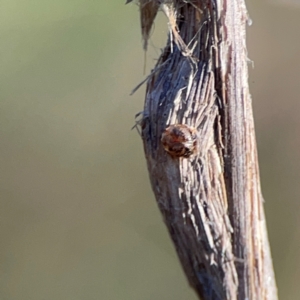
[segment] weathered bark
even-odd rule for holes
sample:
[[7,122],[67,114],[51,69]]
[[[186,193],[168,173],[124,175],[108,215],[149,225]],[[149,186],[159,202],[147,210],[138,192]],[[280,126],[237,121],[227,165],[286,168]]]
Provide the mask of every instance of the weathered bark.
[[[143,35],[146,47],[151,26],[159,7],[164,11],[168,18],[170,31],[168,42],[154,69],[148,78],[145,104],[141,123],[144,146],[152,188],[184,270],[190,283],[201,299],[223,300],[246,299],[269,300],[278,299],[267,235],[260,183],[251,99],[248,87],[247,52],[245,42],[245,26],[247,15],[244,0],[197,0],[191,1],[175,0],[171,1],[141,0],[140,5]],[[196,128],[198,137],[195,153],[188,157],[175,157],[166,152],[161,142],[162,134],[167,126],[181,124]]]

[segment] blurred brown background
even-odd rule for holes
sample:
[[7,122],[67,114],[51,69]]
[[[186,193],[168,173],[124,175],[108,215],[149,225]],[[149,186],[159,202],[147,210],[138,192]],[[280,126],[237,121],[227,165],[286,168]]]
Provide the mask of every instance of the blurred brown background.
[[[137,133],[130,130],[134,123],[134,115],[143,108],[144,87],[130,97],[130,91],[144,78],[143,69],[144,60],[139,25],[138,6],[124,5],[125,1],[61,0],[5,0],[1,2],[0,20],[0,142],[1,159],[0,226],[1,241],[0,260],[0,300],[108,300],[197,299],[188,286],[163,223],[150,188],[141,142]],[[300,76],[300,7],[276,4],[272,1],[246,1],[253,25],[247,29],[249,58],[254,61],[254,69],[250,65],[250,87],[253,99],[263,191],[271,245],[280,297],[286,300],[300,299],[300,260],[299,255],[300,239],[300,186],[299,182],[300,164],[300,105],[299,98]],[[157,20],[147,56],[147,73],[158,56],[167,34],[165,18],[161,15]]]

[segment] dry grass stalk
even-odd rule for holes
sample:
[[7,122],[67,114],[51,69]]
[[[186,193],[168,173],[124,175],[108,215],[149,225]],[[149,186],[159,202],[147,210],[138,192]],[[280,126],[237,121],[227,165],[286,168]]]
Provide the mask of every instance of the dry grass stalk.
[[[145,152],[153,191],[189,282],[201,299],[222,300],[246,299],[269,300],[277,300],[277,294],[266,229],[260,185],[259,172],[251,100],[248,87],[247,52],[245,42],[245,24],[247,20],[247,13],[243,0],[175,0],[171,1],[141,0],[140,5],[142,31],[146,49],[150,30],[159,7],[164,11],[169,20],[170,32],[168,42],[154,69],[148,78],[146,96],[141,125]],[[198,135],[196,153],[187,157],[175,157],[166,152],[161,142],[161,135],[167,127],[174,124],[183,124],[197,129]]]

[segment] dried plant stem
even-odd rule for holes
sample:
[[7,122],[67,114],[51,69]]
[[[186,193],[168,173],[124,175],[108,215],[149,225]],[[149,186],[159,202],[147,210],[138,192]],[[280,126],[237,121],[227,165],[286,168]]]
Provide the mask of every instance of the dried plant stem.
[[[158,9],[162,9],[168,17],[170,29],[169,40],[155,68],[147,81],[146,99],[141,123],[144,146],[152,188],[168,229],[189,282],[201,299],[221,300],[243,300],[247,299],[268,300],[277,300],[277,294],[267,235],[260,184],[251,100],[248,87],[247,52],[245,42],[245,26],[247,15],[244,0],[196,0],[192,1],[174,0],[165,1],[151,0],[140,0],[140,6],[143,35],[146,47],[151,27]],[[174,124],[183,124],[197,129],[199,139],[196,153],[189,157],[173,157],[165,151],[161,142],[161,135],[167,127]]]

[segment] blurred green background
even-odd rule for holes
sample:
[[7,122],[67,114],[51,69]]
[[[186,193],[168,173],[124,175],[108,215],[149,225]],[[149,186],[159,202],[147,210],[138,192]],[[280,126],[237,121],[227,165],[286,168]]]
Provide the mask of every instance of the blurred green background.
[[[1,179],[0,224],[1,245],[0,256],[0,300],[7,300],[103,300],[197,299],[188,286],[154,200],[150,187],[140,138],[136,132],[130,130],[134,123],[134,115],[143,108],[144,86],[131,97],[130,92],[145,76],[143,72],[144,57],[139,26],[138,6],[132,4],[125,6],[123,1],[69,0],[1,0],[0,13],[0,127]],[[279,5],[259,0],[247,2],[253,25],[247,29],[249,58],[254,61],[254,68],[250,66],[250,87],[253,99],[262,182],[269,233],[280,297],[287,300],[300,299],[300,261],[299,256],[300,238],[300,186],[299,182],[300,164],[300,108],[299,97],[300,75],[300,7]],[[150,43],[147,59],[147,74],[153,65],[166,38],[166,19],[159,15]]]

